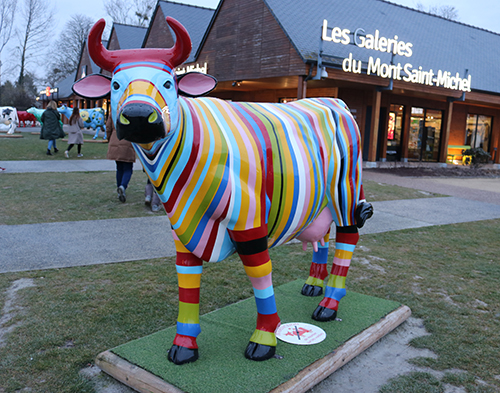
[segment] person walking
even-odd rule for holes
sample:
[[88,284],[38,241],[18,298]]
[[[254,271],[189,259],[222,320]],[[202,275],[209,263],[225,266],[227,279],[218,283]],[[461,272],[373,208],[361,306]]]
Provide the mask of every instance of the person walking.
[[145,189],[145,203],[146,205],[151,207],[151,211],[153,212],[157,212],[161,210],[162,203],[158,195],[155,190],[153,185],[148,176],[147,183]]
[[81,147],[84,142],[83,135],[83,131],[84,124],[79,112],[79,108],[74,107],[71,115],[69,119],[68,136],[68,148],[64,153],[66,158],[69,158],[69,152],[76,143],[77,147],[77,157],[83,157],[83,154],[81,154]]
[[51,100],[48,105],[46,110],[42,113],[41,118],[42,126],[40,135],[40,139],[48,140],[47,155],[52,155],[51,150],[53,146],[54,153],[56,153],[59,151],[56,146],[56,139],[61,138],[65,136],[60,119],[60,115],[57,109],[57,105],[55,101]]
[[107,159],[114,160],[116,163],[116,175],[117,191],[118,197],[121,202],[126,202],[126,191],[133,172],[133,164],[136,159],[135,151],[131,143],[125,140],[119,140],[116,135],[116,131],[111,116],[109,116],[106,123],[106,130],[108,134],[108,146]]

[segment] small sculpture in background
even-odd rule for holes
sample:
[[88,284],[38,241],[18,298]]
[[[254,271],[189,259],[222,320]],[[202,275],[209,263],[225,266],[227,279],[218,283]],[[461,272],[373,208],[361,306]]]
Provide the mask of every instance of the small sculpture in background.
[[[101,130],[101,128],[104,133],[103,140],[107,140],[107,136],[105,122],[106,122],[104,109],[100,107],[98,107],[91,109],[80,109],[80,116],[84,123],[84,127],[88,129],[93,129],[96,131],[93,137],[94,140],[97,139]],[[68,108],[66,105],[62,105],[62,106],[58,108],[58,111],[69,119],[72,112],[72,108]]]
[[7,126],[7,134],[14,134],[15,130],[19,123],[19,121],[17,113],[17,109],[13,107],[6,106],[4,107],[0,107],[0,124],[3,124]]

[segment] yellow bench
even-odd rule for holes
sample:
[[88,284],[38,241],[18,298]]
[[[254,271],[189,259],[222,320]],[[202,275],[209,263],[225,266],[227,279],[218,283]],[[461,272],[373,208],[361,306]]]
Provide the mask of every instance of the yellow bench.
[[[468,145],[448,145],[447,152],[447,161],[449,161],[452,163],[454,162],[455,158],[462,160],[464,150],[468,150],[472,147]],[[456,150],[460,150],[457,153]]]

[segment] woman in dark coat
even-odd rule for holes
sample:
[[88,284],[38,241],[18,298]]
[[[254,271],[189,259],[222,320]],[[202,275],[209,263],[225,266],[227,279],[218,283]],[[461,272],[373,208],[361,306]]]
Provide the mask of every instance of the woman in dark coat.
[[108,146],[107,159],[114,160],[116,163],[116,173],[117,191],[118,197],[121,202],[126,202],[126,195],[125,191],[128,186],[130,180],[133,172],[133,165],[136,159],[135,151],[131,143],[125,140],[119,140],[116,135],[116,131],[111,116],[109,116],[106,123],[106,130],[108,138]]
[[56,139],[61,138],[65,136],[62,126],[60,122],[60,115],[57,109],[57,105],[55,101],[50,101],[46,109],[43,113],[41,117],[42,126],[41,130],[40,139],[44,139],[49,141],[46,155],[51,155],[51,148],[54,147],[54,153],[58,152],[56,145]]

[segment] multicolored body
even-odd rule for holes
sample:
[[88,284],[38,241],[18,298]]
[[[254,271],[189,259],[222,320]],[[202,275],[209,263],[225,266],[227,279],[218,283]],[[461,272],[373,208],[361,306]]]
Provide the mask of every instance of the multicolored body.
[[149,150],[135,143],[137,154],[163,202],[174,231],[187,250],[205,261],[220,261],[237,251],[228,232],[267,227],[268,247],[275,247],[294,238],[310,225],[326,206],[337,224],[343,226],[354,225],[354,211],[361,189],[361,158],[359,154],[359,133],[355,122],[342,101],[328,98],[302,100],[285,104],[227,102],[212,98],[180,98],[180,123],[178,129],[164,140],[156,141]]
[[[84,127],[93,129],[95,132],[93,139],[97,139],[100,130],[104,131],[103,139],[106,140],[107,139],[106,128],[105,124],[106,122],[104,109],[99,107],[89,109],[79,109],[80,116],[84,123]],[[65,105],[58,108],[59,113],[64,114],[68,120],[71,116],[73,108],[69,108]]]
[[[174,48],[107,51],[100,40],[105,23],[102,19],[91,29],[88,42],[89,52],[95,63],[114,74],[112,79],[91,75],[75,83],[73,90],[83,97],[102,97],[111,92],[111,110],[118,138],[133,142],[136,152],[162,201],[170,220],[177,253],[176,264],[179,286],[179,311],[176,336],[168,355],[169,360],[177,364],[192,362],[198,358],[197,337],[201,331],[199,320],[200,284],[204,261],[220,261],[235,252],[239,254],[254,291],[258,314],[256,327],[244,354],[251,360],[265,360],[274,356],[276,345],[275,331],[280,322],[277,311],[272,282],[272,264],[267,250],[294,238],[313,243],[314,255],[309,277],[302,290],[303,295],[318,296],[325,290],[325,296],[311,317],[320,321],[334,320],[340,299],[345,295],[345,279],[358,237],[358,229],[371,214],[372,208],[364,200],[361,178],[360,136],[356,123],[343,102],[333,98],[311,98],[285,104],[228,102],[214,98],[187,98],[179,95],[196,97],[216,87],[214,77],[191,72],[177,77],[173,70],[189,56],[191,45],[189,34],[179,22],[166,17],[177,38]],[[336,223],[336,249],[331,274],[326,285],[329,233],[332,222]]]

